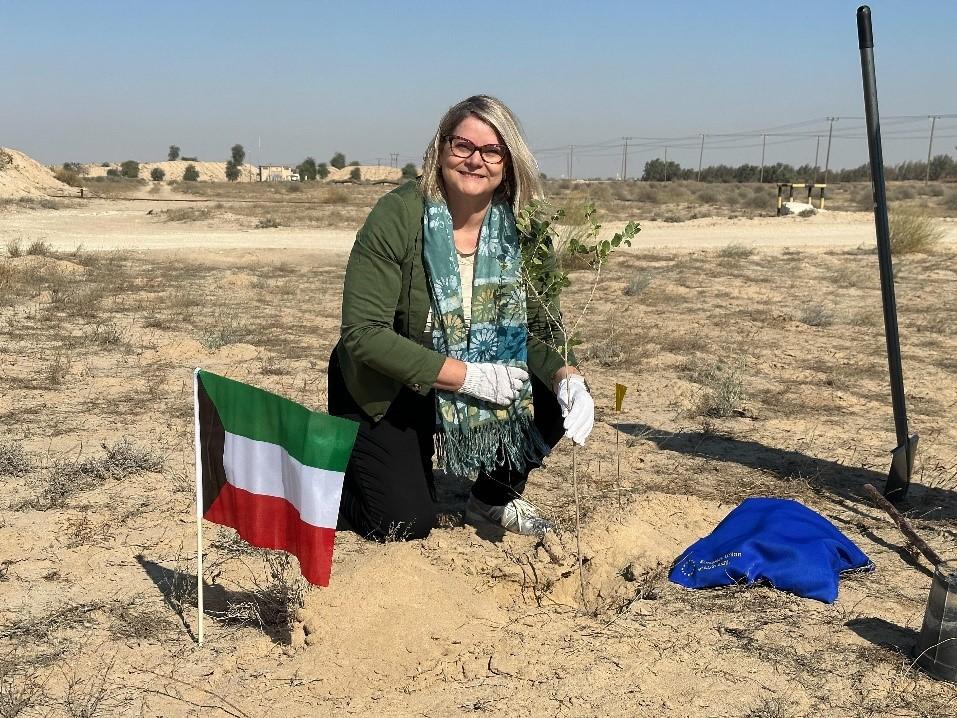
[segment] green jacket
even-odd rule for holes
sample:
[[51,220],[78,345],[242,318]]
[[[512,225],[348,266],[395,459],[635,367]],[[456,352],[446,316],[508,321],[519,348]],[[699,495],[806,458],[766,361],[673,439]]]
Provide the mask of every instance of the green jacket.
[[[423,259],[423,228],[424,200],[416,181],[411,181],[384,195],[370,213],[358,234],[347,265],[343,291],[341,335],[337,350],[346,387],[363,411],[377,421],[382,417],[404,384],[424,396],[430,391],[446,358],[423,344],[426,321],[430,308],[430,299]],[[554,337],[553,345],[562,346],[564,337],[535,296],[528,298],[528,367],[548,387],[556,371],[565,364],[560,354],[542,341],[542,336]],[[550,309],[552,316],[559,316],[557,301]],[[575,363],[575,357],[569,352],[569,363]]]

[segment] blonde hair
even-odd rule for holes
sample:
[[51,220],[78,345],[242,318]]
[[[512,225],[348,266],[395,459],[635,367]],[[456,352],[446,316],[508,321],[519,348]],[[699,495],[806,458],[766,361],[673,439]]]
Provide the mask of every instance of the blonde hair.
[[441,157],[445,140],[463,120],[470,116],[474,116],[494,129],[508,150],[503,180],[495,194],[495,199],[504,199],[510,203],[516,215],[533,199],[542,198],[542,190],[537,163],[526,143],[518,120],[509,108],[497,98],[486,95],[474,95],[450,107],[440,121],[436,132],[423,157],[423,173],[420,186],[426,198],[432,201],[447,201],[441,169]]

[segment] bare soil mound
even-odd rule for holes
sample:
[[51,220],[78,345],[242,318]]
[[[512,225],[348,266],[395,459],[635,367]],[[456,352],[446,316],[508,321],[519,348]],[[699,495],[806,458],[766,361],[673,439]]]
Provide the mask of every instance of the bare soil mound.
[[23,153],[13,149],[0,147],[0,199],[17,198],[24,196],[41,196],[51,194],[63,194],[70,191],[69,187],[58,180],[49,169]]
[[[150,179],[151,173],[154,168],[158,168],[164,171],[164,181],[181,180],[186,169],[189,165],[193,165],[199,173],[199,181],[215,181],[226,182],[226,162],[187,161],[177,160],[178,161],[144,162],[139,163],[139,178]],[[120,163],[107,163],[106,165],[88,164],[83,166],[83,171],[87,176],[96,177],[105,177],[110,169],[120,170]],[[246,164],[239,167],[240,174],[238,181],[244,182],[253,181],[258,181],[258,170],[254,165]]]
[[357,167],[360,171],[360,178],[364,181],[393,181],[397,182],[401,180],[402,174],[400,169],[389,167],[373,166],[347,166],[341,169],[330,168],[330,171],[326,181],[337,182],[346,182],[351,180],[351,174]]

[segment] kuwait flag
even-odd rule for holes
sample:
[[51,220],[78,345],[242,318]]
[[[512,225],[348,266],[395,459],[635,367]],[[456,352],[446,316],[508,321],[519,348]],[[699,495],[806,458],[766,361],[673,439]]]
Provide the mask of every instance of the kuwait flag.
[[198,489],[203,518],[235,529],[244,540],[258,547],[286,551],[298,557],[303,575],[312,584],[329,585],[336,525],[344,474],[359,426],[355,422],[322,414],[269,392],[197,368],[195,382]]

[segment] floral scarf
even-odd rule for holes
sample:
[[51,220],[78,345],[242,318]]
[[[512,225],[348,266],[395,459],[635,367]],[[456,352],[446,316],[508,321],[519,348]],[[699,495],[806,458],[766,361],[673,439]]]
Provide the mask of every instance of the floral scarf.
[[[429,278],[433,320],[432,339],[434,348],[440,353],[468,362],[494,362],[527,368],[527,326],[525,289],[520,276],[521,252],[513,213],[508,203],[496,202],[489,208],[480,231],[474,273],[470,326],[466,327],[462,302],[461,281],[454,243],[452,218],[445,203],[427,203],[424,219],[424,259]],[[446,473],[456,476],[474,476],[481,470],[490,471],[507,463],[511,468],[521,471],[529,464],[539,464],[549,450],[534,423],[531,384],[527,380],[518,398],[508,407],[492,404],[466,394],[437,390],[438,443],[443,454]]]

